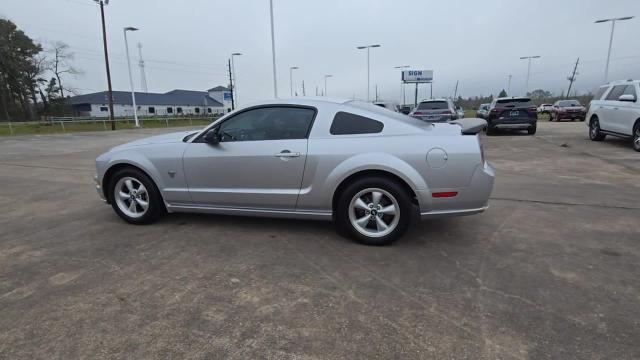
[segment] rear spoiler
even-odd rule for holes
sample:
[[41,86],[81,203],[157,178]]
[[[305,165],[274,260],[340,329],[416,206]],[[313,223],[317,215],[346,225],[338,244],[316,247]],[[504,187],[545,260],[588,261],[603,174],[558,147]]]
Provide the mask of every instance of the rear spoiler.
[[483,130],[487,126],[487,122],[485,120],[477,118],[462,118],[464,119],[454,120],[449,123],[454,124],[461,126],[461,133],[464,135],[474,135],[478,133]]

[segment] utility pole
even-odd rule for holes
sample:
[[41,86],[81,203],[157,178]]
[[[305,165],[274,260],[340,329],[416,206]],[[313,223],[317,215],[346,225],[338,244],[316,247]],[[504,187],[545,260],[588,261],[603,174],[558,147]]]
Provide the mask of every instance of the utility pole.
[[235,108],[234,91],[233,79],[231,63],[231,58],[230,60],[229,58],[228,63],[229,80],[230,86],[231,98],[232,106],[232,110],[236,109]]
[[274,27],[273,4],[273,0],[270,0],[270,15],[271,37],[272,56],[273,78],[274,98],[278,98],[277,87],[276,63],[275,41],[274,34]]
[[456,99],[458,87],[458,81],[457,79],[455,87],[453,100],[455,101]]
[[305,86],[304,79],[302,82],[302,90],[303,96],[306,96]]
[[139,41],[137,45],[139,52],[139,65],[141,77],[141,88],[143,92],[148,92],[148,87],[146,77],[145,69],[145,65],[142,54],[142,45]]
[[508,77],[507,95],[510,95],[510,88],[511,84],[512,76],[510,73],[508,76]]
[[378,87],[376,83],[375,88],[375,100],[377,103],[378,99]]
[[318,94],[318,87],[316,84],[315,91],[315,96],[318,96],[319,92]]
[[416,81],[415,86],[415,92],[414,103],[414,107],[417,107],[418,93],[418,84]]
[[[111,129],[116,131],[116,126],[114,118],[113,101],[112,87],[108,54],[105,19],[104,12],[104,5],[103,0],[96,0],[100,6],[102,28],[103,38],[103,44],[105,60],[106,71],[108,86],[108,97],[109,117],[111,124]],[[107,4],[108,4],[108,0],[105,0]]]
[[570,82],[566,97],[568,98],[570,96],[570,92],[572,87],[572,85],[576,79],[576,75],[579,74],[576,72],[577,70],[578,65],[579,61],[579,57],[576,62],[571,76],[566,79],[570,81]]

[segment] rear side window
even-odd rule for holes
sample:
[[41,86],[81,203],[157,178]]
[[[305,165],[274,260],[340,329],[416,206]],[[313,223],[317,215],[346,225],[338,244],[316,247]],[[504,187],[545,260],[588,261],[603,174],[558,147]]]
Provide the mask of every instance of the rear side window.
[[385,125],[382,122],[365,117],[345,112],[338,112],[334,118],[330,130],[330,134],[335,135],[360,134],[380,133]]
[[624,92],[627,85],[617,85],[613,87],[613,88],[609,93],[606,98],[606,100],[618,100],[619,96],[621,96]]
[[526,98],[515,98],[513,99],[501,99],[496,101],[496,107],[518,107],[535,106],[531,100],[532,99]]
[[445,101],[428,101],[426,102],[421,102],[418,106],[417,110],[433,110],[448,109],[449,107],[447,102]]
[[627,86],[624,91],[622,95],[631,95],[636,96],[635,86],[633,85],[627,85]]

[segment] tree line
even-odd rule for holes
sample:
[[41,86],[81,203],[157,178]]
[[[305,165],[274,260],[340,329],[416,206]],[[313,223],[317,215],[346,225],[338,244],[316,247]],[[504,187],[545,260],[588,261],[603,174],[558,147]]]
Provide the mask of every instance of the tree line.
[[61,116],[70,112],[66,102],[71,94],[75,94],[75,90],[67,85],[66,78],[70,75],[79,75],[80,71],[72,66],[74,55],[70,50],[68,45],[60,41],[44,46],[34,41],[9,20],[0,18],[0,120],[7,121],[34,120],[53,115]]
[[[536,105],[545,104],[553,104],[556,100],[573,99],[578,100],[581,104],[586,105],[592,100],[594,94],[590,93],[568,97],[563,94],[557,95],[549,91],[542,89],[537,89],[527,93],[527,97],[530,97]],[[480,96],[470,97],[465,99],[459,96],[455,103],[465,109],[478,109],[481,104],[486,103],[490,103],[494,100],[494,96],[492,94],[488,96]],[[511,96],[503,88],[498,95],[497,98]]]

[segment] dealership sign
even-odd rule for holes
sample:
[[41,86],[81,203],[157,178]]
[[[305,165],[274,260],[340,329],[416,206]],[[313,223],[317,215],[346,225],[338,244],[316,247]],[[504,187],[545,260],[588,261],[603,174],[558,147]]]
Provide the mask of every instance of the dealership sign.
[[433,70],[406,70],[402,72],[402,81],[406,83],[429,83],[433,81]]

